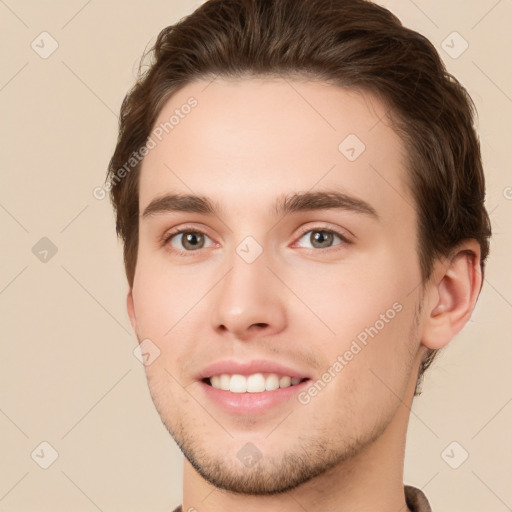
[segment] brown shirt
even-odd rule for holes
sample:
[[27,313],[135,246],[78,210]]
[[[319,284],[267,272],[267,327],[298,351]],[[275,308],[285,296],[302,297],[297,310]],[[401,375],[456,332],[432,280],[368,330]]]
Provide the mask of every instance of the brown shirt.
[[[432,510],[427,499],[425,495],[421,490],[409,485],[404,485],[404,492],[407,506],[409,507],[412,512],[432,512]],[[181,505],[172,512],[183,512]]]

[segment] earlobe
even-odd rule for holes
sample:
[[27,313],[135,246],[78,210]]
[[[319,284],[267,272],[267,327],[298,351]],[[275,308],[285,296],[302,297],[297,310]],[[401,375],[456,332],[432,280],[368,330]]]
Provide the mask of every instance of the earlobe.
[[460,244],[452,256],[444,262],[438,261],[433,274],[435,276],[430,288],[430,300],[425,303],[425,317],[422,335],[422,344],[431,349],[439,349],[446,346],[464,326],[470,318],[478,297],[481,288],[482,280],[480,264],[480,246],[476,240],[467,240]]
[[130,287],[130,289],[127,295],[127,310],[133,330],[137,333],[137,323],[134,305],[132,289]]

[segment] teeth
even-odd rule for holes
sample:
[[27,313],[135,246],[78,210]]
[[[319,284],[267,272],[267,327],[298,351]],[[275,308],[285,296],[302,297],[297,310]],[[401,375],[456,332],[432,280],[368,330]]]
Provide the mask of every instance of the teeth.
[[[260,392],[266,389],[266,385],[265,378],[262,374],[253,374],[246,379],[242,376],[243,380],[246,380],[247,386],[246,391],[251,393]],[[231,379],[233,380],[234,375]]]
[[215,388],[237,393],[257,393],[265,391],[272,391],[280,388],[284,388],[298,384],[303,380],[298,377],[282,376],[280,377],[276,374],[268,374],[257,373],[247,376],[236,374],[231,375],[223,374],[210,377],[210,384]]
[[230,390],[230,383],[231,379],[229,375],[225,374],[224,374],[220,376],[220,389],[228,391]]
[[230,391],[234,393],[245,393],[247,390],[247,380],[244,376],[235,374],[231,376],[231,378],[229,390]]
[[280,388],[280,381],[277,375],[273,374],[271,374],[266,378],[265,383],[265,390],[270,391],[272,391]]
[[281,377],[279,382],[280,386],[280,388],[288,387],[291,386],[291,377],[286,376],[282,376],[284,377]]

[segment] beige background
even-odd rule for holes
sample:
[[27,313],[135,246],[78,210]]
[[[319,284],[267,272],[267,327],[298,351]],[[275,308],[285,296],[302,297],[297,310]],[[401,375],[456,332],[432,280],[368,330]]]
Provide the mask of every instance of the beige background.
[[[132,353],[136,345],[125,309],[126,283],[110,203],[93,198],[92,189],[101,184],[118,133],[116,116],[125,92],[133,82],[140,55],[161,29],[195,9],[197,0],[139,1],[73,1],[0,0],[2,63],[0,72],[1,158],[0,218],[3,244],[0,281],[2,339],[0,377],[0,510],[7,512],[44,511],[167,511],[181,501],[182,457],[158,418],[149,396],[142,366]],[[512,78],[510,65],[512,0],[382,0],[407,25],[426,35],[438,48],[449,69],[464,83],[478,106],[480,132],[488,184],[488,205],[495,232],[485,286],[472,320],[427,375],[423,395],[415,401],[411,417],[405,465],[405,481],[424,489],[435,512],[502,512],[512,508],[512,392],[510,368],[512,357],[512,278],[509,268],[512,245],[512,181],[510,152],[512,105]],[[464,42],[451,33],[456,30],[470,46],[455,59],[442,49],[444,39],[458,54]],[[34,254],[32,249],[39,241],[38,251],[48,250],[46,236],[59,250],[55,255]],[[51,49],[52,40],[43,31],[58,42],[58,49],[44,60],[31,46],[32,41],[40,54]],[[51,462],[51,449],[42,443],[48,441],[59,456],[47,470],[38,465]],[[449,466],[460,463],[466,450],[470,457],[456,470]]]

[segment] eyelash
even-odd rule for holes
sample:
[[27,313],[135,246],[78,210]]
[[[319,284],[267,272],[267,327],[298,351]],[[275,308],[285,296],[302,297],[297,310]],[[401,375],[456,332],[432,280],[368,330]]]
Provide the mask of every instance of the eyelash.
[[[207,234],[202,231],[195,228],[185,226],[184,227],[165,235],[162,240],[162,245],[168,248],[169,251],[180,256],[192,256],[199,251],[199,249],[194,251],[187,251],[176,249],[170,245],[170,241],[175,237],[181,234],[188,233],[200,234],[210,238]],[[340,239],[342,243],[326,248],[305,248],[314,252],[334,250],[339,246],[352,244],[351,242],[346,236],[335,230],[329,228],[317,227],[315,228],[306,228],[302,230],[297,240],[303,238],[305,234],[312,232],[319,232],[336,235]]]

